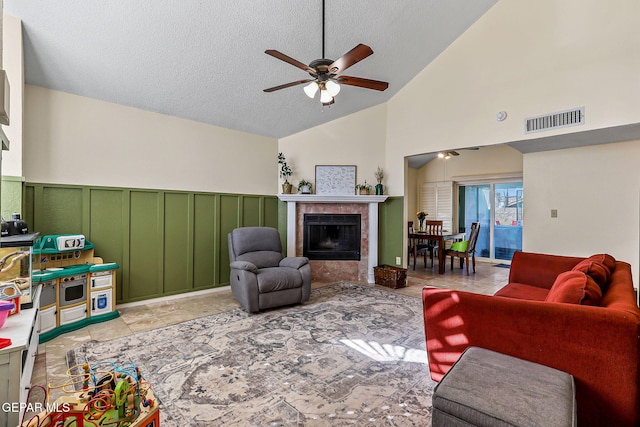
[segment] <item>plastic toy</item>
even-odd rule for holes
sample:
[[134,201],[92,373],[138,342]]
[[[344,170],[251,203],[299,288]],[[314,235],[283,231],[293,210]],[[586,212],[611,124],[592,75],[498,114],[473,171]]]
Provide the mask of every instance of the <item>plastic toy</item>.
[[19,427],[55,427],[59,426],[92,427],[104,426],[117,427],[159,427],[159,408],[148,383],[143,379],[137,366],[132,363],[118,364],[106,361],[91,365],[85,364],[72,367],[67,371],[68,381],[59,386],[49,386],[47,390],[40,386],[33,386],[42,388],[48,397],[50,389],[59,388],[66,394],[52,403],[47,402],[42,406],[44,410],[27,421],[22,421]]
[[0,328],[2,328],[10,312],[10,311],[14,310],[15,306],[16,305],[12,302],[6,301],[0,301]]

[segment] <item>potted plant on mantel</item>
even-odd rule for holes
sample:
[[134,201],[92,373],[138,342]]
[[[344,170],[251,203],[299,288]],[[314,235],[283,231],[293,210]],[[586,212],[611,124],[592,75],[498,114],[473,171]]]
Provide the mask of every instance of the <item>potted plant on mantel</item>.
[[375,187],[375,194],[378,195],[383,195],[383,188],[382,181],[384,177],[384,174],[382,169],[378,166],[376,171],[374,175],[377,181],[377,185]]
[[368,185],[365,179],[364,184],[357,184],[356,187],[355,187],[359,195],[368,195],[372,192],[372,187],[369,183]]
[[282,194],[290,194],[292,189],[292,185],[288,181],[288,177],[292,176],[292,171],[291,167],[287,163],[284,155],[281,151],[278,155],[278,163],[280,166],[280,171],[279,176],[285,180],[282,186]]
[[312,183],[304,179],[303,179],[299,182],[298,187],[298,192],[302,194],[311,194],[312,190]]

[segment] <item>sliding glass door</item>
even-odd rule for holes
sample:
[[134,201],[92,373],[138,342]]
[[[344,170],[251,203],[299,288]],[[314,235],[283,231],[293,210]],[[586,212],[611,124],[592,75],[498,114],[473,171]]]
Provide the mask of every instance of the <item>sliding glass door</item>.
[[495,208],[494,231],[494,253],[492,257],[499,260],[511,260],[514,252],[522,249],[522,238],[523,188],[521,181],[513,183],[506,183],[494,184],[494,204]]
[[489,182],[467,185],[458,184],[458,224],[460,231],[468,232],[472,222],[480,222],[480,230],[476,247],[476,256],[496,260],[511,260],[514,252],[522,249],[523,182]]
[[476,256],[487,258],[491,258],[491,240],[490,235],[491,213],[491,185],[469,185],[471,186],[460,187],[460,191],[464,193],[464,197],[461,197],[461,202],[459,212],[459,217],[461,220],[461,225],[460,230],[468,233],[471,228],[471,223],[475,222],[479,222],[480,226],[478,238],[476,245]]

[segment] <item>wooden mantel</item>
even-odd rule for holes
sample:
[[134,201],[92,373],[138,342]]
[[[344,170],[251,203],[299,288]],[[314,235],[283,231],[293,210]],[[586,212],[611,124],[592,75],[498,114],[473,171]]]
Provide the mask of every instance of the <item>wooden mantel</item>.
[[279,194],[278,198],[283,201],[288,202],[311,203],[373,203],[375,204],[383,202],[389,197],[385,195],[337,195],[299,194]]

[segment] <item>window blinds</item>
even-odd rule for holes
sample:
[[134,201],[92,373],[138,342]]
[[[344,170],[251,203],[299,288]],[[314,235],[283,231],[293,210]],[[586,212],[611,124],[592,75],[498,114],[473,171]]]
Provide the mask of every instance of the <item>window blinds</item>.
[[453,181],[444,181],[446,182],[426,183],[422,184],[419,203],[420,209],[428,213],[427,219],[431,220],[434,219],[443,221],[443,229],[449,231],[453,231]]

